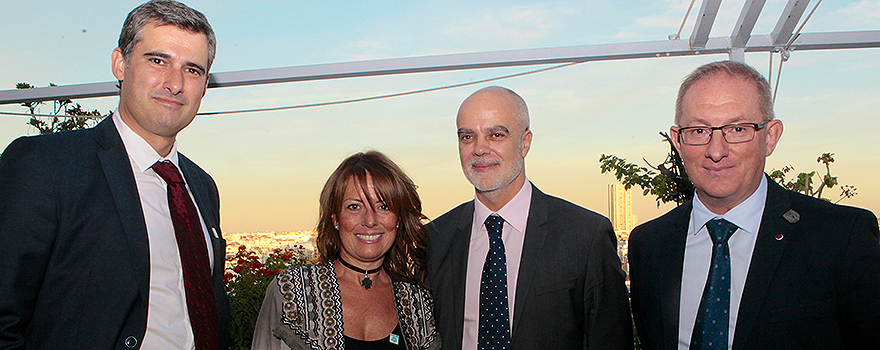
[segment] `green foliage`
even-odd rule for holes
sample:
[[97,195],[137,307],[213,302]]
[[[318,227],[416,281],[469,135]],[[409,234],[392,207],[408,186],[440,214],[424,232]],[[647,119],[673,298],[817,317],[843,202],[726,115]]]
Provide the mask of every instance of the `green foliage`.
[[[830,199],[823,197],[823,192],[826,188],[830,189],[838,185],[838,178],[830,175],[830,164],[834,162],[833,153],[824,153],[817,158],[817,162],[824,165],[826,172],[824,176],[819,177],[817,171],[805,172],[800,172],[791,180],[786,180],[787,174],[795,170],[791,165],[786,166],[779,170],[774,169],[768,174],[771,178],[783,186],[791,190],[828,201],[832,201]],[[840,185],[841,191],[838,199],[834,202],[836,203],[846,198],[850,198],[857,195],[856,187],[849,185]],[[814,184],[814,176],[820,184],[817,188]]]
[[613,172],[618,181],[628,189],[634,186],[641,187],[644,196],[650,194],[656,197],[658,206],[663,203],[672,202],[681,204],[693,198],[693,186],[688,178],[682,162],[668,135],[664,132],[660,132],[665,142],[669,143],[670,151],[666,160],[655,168],[648,163],[649,168],[636,165],[616,156],[602,154],[599,160],[601,164],[601,173]]
[[250,349],[255,325],[268,285],[278,273],[289,267],[296,266],[301,266],[309,263],[309,252],[301,246],[291,249],[276,249],[262,262],[254,251],[248,251],[245,245],[241,245],[234,256],[226,259],[234,265],[227,269],[224,279],[231,307],[231,319],[229,335],[229,350],[243,350]]
[[[47,104],[43,101],[38,101],[22,103],[23,107],[27,108],[32,116],[27,124],[36,128],[40,134],[47,134],[57,132],[89,128],[94,125],[103,118],[110,115],[110,111],[103,116],[97,109],[90,111],[84,110],[81,105],[70,100],[56,100],[52,102],[52,112],[50,117],[40,116],[36,116],[36,110],[38,106]],[[36,87],[25,82],[16,83],[16,89],[29,89]],[[48,86],[53,87],[58,85],[51,83]]]

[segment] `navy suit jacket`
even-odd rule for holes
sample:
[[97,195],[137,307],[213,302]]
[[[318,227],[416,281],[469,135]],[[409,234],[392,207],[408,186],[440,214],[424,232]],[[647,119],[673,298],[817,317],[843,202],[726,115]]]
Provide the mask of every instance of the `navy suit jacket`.
[[[149,247],[145,221],[134,177],[125,148],[111,118],[107,118],[92,129],[17,139],[9,145],[0,158],[0,259],[4,260],[0,273],[0,349],[127,349],[140,347],[146,330],[150,272]],[[218,190],[211,177],[185,156],[180,155],[179,164],[211,235],[214,258],[213,280],[222,348],[226,347],[229,319],[229,305],[223,283],[225,252],[225,242],[220,235]]]
[[[733,341],[733,349],[871,349],[880,347],[880,236],[877,219],[870,211],[837,205],[787,190],[768,178],[768,194],[753,254],[745,284]],[[635,228],[630,235],[629,250],[632,308],[643,349],[677,349],[682,271],[686,238],[693,202],[688,202],[660,217]]]
[[[560,199],[544,194],[534,186],[531,202],[518,278],[512,328],[512,349],[632,349],[632,328],[623,271],[616,250],[616,238],[609,220],[601,215]],[[474,202],[470,200],[429,223],[431,248],[429,255],[428,283],[433,292],[436,326],[441,335],[444,349],[460,349],[462,341],[466,269],[474,210]]]

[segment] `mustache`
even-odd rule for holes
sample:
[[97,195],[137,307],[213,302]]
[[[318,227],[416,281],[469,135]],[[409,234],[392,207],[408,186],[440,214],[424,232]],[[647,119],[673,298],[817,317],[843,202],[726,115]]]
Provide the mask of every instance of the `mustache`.
[[476,158],[468,161],[468,165],[472,167],[477,166],[492,165],[496,165],[500,164],[501,160],[499,159],[480,158]]

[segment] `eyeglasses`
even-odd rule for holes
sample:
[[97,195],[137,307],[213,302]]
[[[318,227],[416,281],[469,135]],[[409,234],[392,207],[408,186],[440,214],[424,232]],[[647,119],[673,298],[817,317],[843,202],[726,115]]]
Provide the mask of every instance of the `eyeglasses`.
[[679,127],[677,132],[682,143],[689,145],[705,145],[710,143],[715,130],[721,130],[723,138],[730,144],[741,143],[751,141],[754,137],[757,131],[765,127],[768,121],[764,121],[760,123],[740,123],[725,125],[717,127],[704,126],[686,127]]

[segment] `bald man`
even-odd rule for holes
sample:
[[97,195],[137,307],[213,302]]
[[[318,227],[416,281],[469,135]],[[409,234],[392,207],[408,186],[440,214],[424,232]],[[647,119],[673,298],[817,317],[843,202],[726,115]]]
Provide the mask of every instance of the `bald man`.
[[633,349],[632,328],[623,271],[616,253],[616,238],[609,220],[601,215],[560,199],[544,194],[527,179],[523,165],[532,140],[527,105],[521,97],[509,89],[493,86],[473,92],[461,105],[456,118],[460,161],[465,176],[475,187],[475,198],[451,210],[431,223],[431,249],[429,257],[429,283],[435,299],[435,319],[446,349]]

